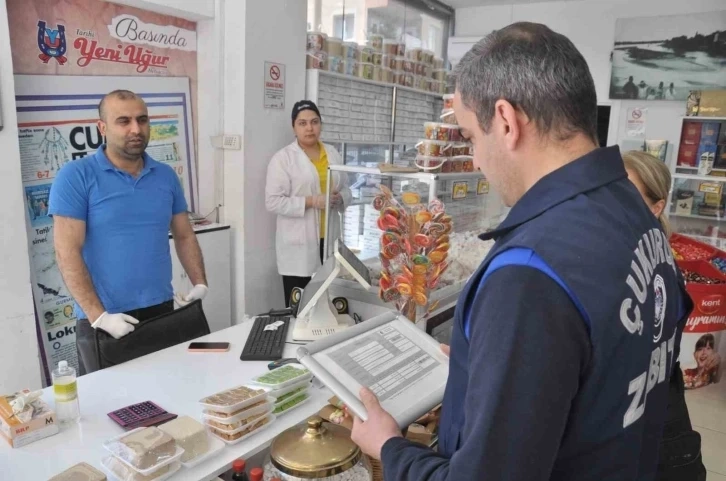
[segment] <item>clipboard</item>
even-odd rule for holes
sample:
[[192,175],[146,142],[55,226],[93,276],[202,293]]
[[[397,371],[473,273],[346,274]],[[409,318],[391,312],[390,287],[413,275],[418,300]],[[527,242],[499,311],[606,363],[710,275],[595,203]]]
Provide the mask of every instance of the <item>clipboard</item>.
[[367,420],[367,413],[358,396],[360,388],[365,385],[376,393],[383,408],[391,414],[402,430],[443,401],[448,375],[449,359],[441,352],[439,343],[404,317],[392,311],[371,319],[298,349],[297,359],[337,396],[344,402],[350,411],[362,420]]

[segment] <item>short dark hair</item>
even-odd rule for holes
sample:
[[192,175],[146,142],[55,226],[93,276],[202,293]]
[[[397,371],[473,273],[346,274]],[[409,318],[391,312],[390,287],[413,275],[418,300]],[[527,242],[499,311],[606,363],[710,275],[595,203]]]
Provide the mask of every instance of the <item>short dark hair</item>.
[[700,337],[697,342],[695,346],[695,351],[707,347],[715,348],[715,339],[714,335],[709,333],[710,334],[705,334]]
[[553,133],[563,142],[578,133],[583,133],[597,143],[597,98],[593,79],[585,59],[569,39],[539,23],[519,22],[493,32],[480,41],[462,58],[455,72],[456,84],[465,105],[476,113],[479,122],[485,133],[490,128],[496,101],[503,99],[525,114],[534,122],[542,135]]
[[117,89],[105,95],[100,102],[98,106],[98,111],[100,119],[105,121],[105,104],[106,100],[113,97],[122,100],[135,100],[137,99],[143,101],[141,97],[135,93],[131,91],[122,89]]

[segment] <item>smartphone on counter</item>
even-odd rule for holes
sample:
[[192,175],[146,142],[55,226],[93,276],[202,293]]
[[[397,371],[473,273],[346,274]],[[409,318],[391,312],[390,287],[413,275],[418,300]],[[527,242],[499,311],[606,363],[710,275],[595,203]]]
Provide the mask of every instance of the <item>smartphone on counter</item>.
[[230,343],[226,342],[191,342],[188,347],[188,351],[193,352],[224,352],[229,351],[230,347]]

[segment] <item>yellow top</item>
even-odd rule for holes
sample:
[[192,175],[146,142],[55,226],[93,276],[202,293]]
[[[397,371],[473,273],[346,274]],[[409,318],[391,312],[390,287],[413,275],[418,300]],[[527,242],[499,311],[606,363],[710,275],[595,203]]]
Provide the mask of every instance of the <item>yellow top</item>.
[[[318,159],[311,159],[311,160],[317,171],[319,177],[321,193],[325,194],[327,187],[327,172],[329,163],[328,160],[327,153],[322,143],[319,143],[319,150],[320,154]],[[325,215],[324,211],[321,211],[320,218],[320,237],[321,239],[325,237]]]

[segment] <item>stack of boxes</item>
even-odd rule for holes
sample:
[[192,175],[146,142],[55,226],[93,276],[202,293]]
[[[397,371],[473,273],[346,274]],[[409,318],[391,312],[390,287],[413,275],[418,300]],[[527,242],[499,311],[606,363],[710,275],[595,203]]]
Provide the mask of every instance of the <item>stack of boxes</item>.
[[698,167],[701,162],[711,162],[715,164],[720,164],[716,159],[716,154],[718,147],[721,124],[717,122],[684,121],[677,164],[679,166],[694,167]]
[[[726,160],[720,153],[723,149],[722,143],[726,143],[726,138],[723,126],[717,121],[684,121],[681,140],[677,162],[677,166],[699,168],[699,174],[707,175],[711,172],[711,168],[726,168]],[[680,190],[676,193],[676,214],[710,216],[716,217],[724,215],[723,190],[723,182],[701,182],[698,186],[698,191]]]

